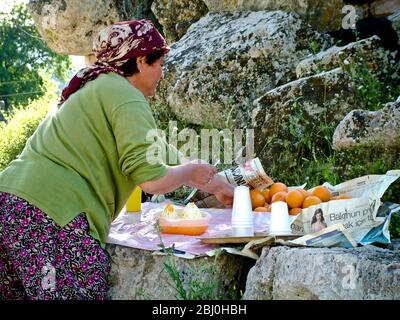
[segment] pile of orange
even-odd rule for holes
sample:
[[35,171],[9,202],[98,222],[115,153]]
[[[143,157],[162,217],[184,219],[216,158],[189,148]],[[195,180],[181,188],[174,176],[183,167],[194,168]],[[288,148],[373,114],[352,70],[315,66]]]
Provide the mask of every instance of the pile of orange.
[[255,211],[260,211],[271,212],[271,203],[278,201],[283,201],[287,203],[289,208],[289,215],[295,215],[301,212],[305,208],[332,200],[346,199],[350,199],[350,197],[345,195],[333,197],[332,198],[330,190],[324,186],[317,186],[309,191],[304,190],[306,189],[299,188],[289,191],[287,186],[281,182],[277,182],[272,184],[269,189],[265,189],[261,191],[257,189],[250,190],[250,194],[252,205],[252,209]]

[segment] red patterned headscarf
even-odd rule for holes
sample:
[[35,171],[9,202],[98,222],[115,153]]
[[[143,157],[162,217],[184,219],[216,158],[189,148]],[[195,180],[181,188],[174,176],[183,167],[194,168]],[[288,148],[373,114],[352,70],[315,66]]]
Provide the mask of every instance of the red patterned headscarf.
[[94,64],[79,71],[71,80],[68,85],[62,92],[59,104],[60,105],[66,101],[70,95],[80,89],[87,82],[95,79],[99,74],[113,72],[117,73],[124,76],[123,71],[119,69],[125,62],[134,57],[145,56],[156,51],[163,50],[166,54],[170,49],[165,40],[149,20],[141,19],[143,20],[135,20],[120,22],[116,23],[101,30],[93,44],[93,50],[97,58]]

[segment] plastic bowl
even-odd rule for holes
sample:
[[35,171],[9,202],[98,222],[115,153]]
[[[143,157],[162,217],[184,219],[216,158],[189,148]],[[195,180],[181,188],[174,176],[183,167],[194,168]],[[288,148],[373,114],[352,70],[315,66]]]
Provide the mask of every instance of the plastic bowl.
[[[196,219],[171,219],[161,216],[159,218],[159,223],[161,230],[161,232],[171,234],[196,235],[200,235],[204,233],[207,229],[209,224],[209,221],[211,217],[209,213],[202,211],[201,210],[202,218]],[[179,211],[184,209],[175,209]]]

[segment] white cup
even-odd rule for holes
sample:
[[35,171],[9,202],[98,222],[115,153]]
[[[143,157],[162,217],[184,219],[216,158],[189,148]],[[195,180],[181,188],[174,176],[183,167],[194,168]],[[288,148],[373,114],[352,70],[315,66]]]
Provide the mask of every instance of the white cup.
[[269,234],[274,235],[287,235],[292,233],[290,226],[290,222],[287,203],[282,201],[276,201],[278,202],[273,202],[271,205],[271,222],[269,232]]
[[234,192],[234,197],[231,222],[232,224],[232,236],[254,236],[254,225],[252,208],[249,189],[247,186],[236,186]]

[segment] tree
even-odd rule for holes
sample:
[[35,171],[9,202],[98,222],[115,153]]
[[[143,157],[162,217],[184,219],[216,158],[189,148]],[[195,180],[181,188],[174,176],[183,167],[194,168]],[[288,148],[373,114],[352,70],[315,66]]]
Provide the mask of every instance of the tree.
[[0,104],[3,100],[6,109],[17,106],[26,106],[33,100],[38,98],[44,95],[46,91],[44,75],[48,74],[61,81],[65,81],[71,64],[71,59],[67,56],[62,56],[52,51],[40,36],[36,29],[25,4],[20,4],[13,7],[10,13],[0,13]]

